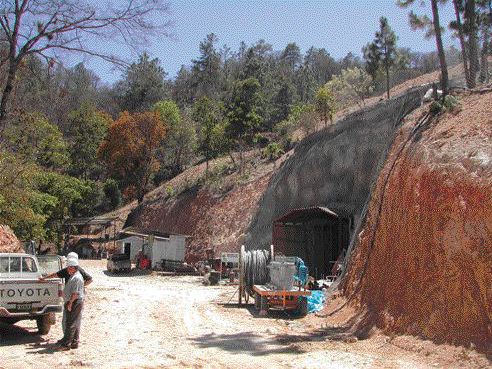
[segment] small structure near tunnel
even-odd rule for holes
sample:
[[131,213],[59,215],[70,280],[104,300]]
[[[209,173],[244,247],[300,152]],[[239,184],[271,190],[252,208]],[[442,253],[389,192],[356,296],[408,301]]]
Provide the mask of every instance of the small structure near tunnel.
[[352,228],[352,218],[342,216],[325,207],[318,206],[306,208],[295,209],[275,220],[273,226],[272,242],[277,253],[282,253],[287,256],[297,256],[303,259],[312,276],[318,279],[333,275],[332,270],[337,261],[349,245]]
[[183,262],[185,256],[186,240],[189,236],[171,233],[165,233],[152,230],[138,229],[134,227],[129,227],[122,230],[117,244],[120,253],[127,255],[130,260],[134,260],[140,251],[151,261],[151,268],[158,268],[163,266],[163,263],[170,262]]

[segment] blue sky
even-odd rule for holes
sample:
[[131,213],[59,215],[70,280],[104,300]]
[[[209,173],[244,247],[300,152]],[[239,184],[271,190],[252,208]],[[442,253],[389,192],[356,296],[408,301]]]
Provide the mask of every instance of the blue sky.
[[[408,10],[399,8],[393,0],[226,0],[172,0],[170,18],[174,24],[170,31],[175,35],[172,39],[163,37],[154,38],[141,50],[146,50],[151,56],[159,58],[164,69],[172,79],[182,64],[189,65],[198,55],[198,44],[209,33],[215,33],[219,39],[219,46],[226,44],[233,50],[237,50],[241,41],[251,44],[260,39],[264,39],[273,46],[275,50],[281,50],[290,42],[296,42],[304,53],[310,46],[323,47],[335,58],[342,57],[351,51],[359,55],[362,46],[371,41],[378,26],[378,18],[383,15],[387,17],[391,26],[399,37],[398,46],[410,48],[417,51],[430,51],[435,49],[434,40],[425,40],[421,31],[413,32],[408,25]],[[121,77],[121,71],[115,70],[110,64],[94,59],[88,59],[85,63],[98,74],[104,82],[112,83]],[[103,46],[128,60],[136,60],[137,55],[123,45],[109,44]],[[442,24],[447,24],[453,15],[451,5],[446,5],[441,11]],[[447,46],[454,42],[448,30],[443,38]],[[430,12],[430,4],[425,8],[413,7],[418,12]],[[75,58],[70,58],[70,64],[75,62]]]

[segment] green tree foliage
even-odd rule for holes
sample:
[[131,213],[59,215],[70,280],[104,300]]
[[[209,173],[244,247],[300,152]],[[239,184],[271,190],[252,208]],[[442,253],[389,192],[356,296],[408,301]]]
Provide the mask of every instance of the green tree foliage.
[[369,97],[373,90],[373,86],[370,75],[362,69],[355,67],[356,68],[342,70],[341,74],[333,77],[326,85],[327,88],[334,93],[338,106],[347,106],[356,103],[359,105],[364,105],[366,97]]
[[190,71],[190,68],[183,65],[178,72],[173,84],[172,89],[172,97],[174,101],[178,104],[180,108],[184,108],[192,105],[195,99],[195,92],[194,88],[195,82],[193,79],[193,72]]
[[219,53],[215,47],[218,41],[217,37],[214,33],[210,33],[200,44],[199,47],[200,55],[198,59],[192,61],[193,65],[192,68],[195,80],[195,93],[197,97],[206,96],[218,96],[222,80],[221,65],[221,58]]
[[[24,158],[19,158],[9,150],[0,145],[0,224],[7,224],[12,228],[19,238],[26,239],[33,237],[37,238],[43,236],[44,232],[43,228],[46,218],[34,209],[31,205],[34,201],[32,190],[32,179],[36,166],[31,163],[26,163]],[[39,198],[37,202],[39,207],[43,207],[42,203],[46,201],[48,207],[53,201],[53,199],[47,198]]]
[[117,182],[114,179],[110,178],[104,182],[103,187],[104,194],[105,196],[102,204],[101,205],[101,210],[107,212],[115,209],[119,207],[122,203],[122,195]]
[[302,57],[299,46],[295,43],[289,43],[282,52],[279,59],[281,65],[281,69],[285,72],[293,74],[300,66],[302,61]]
[[364,58],[366,61],[367,72],[375,79],[380,68],[384,71],[386,80],[386,87],[387,97],[389,100],[390,94],[390,68],[394,65],[396,58],[396,45],[397,37],[389,25],[387,18],[381,16],[379,29],[375,34],[374,40],[363,48]]
[[214,158],[220,153],[223,146],[222,141],[224,138],[220,136],[223,132],[221,128],[221,123],[223,120],[223,106],[219,103],[204,96],[196,102],[193,108],[193,113],[192,117],[197,124],[199,129],[198,150],[205,158],[206,162],[206,173],[208,176],[209,166],[209,161]]
[[164,78],[165,80],[166,74],[162,68],[158,59],[151,59],[147,52],[139,57],[138,63],[132,63],[126,70],[124,78],[116,87],[120,95],[120,106],[121,110],[125,110],[131,112],[141,112],[150,110],[155,103],[165,98],[167,93]]
[[27,163],[34,163],[48,169],[59,170],[63,170],[67,168],[70,161],[66,143],[60,130],[54,125],[49,122],[43,115],[35,113],[25,113],[17,116],[6,129],[5,135],[11,149],[22,162]]
[[0,149],[0,205],[0,223],[9,225],[20,239],[26,240],[33,239],[39,239],[61,242],[62,223],[65,218],[76,216],[86,216],[95,215],[102,197],[100,193],[96,182],[82,180],[48,170],[37,165],[33,162],[25,163],[25,157],[19,157],[4,149]]
[[291,149],[295,132],[300,129],[303,133],[306,136],[316,131],[319,121],[319,117],[314,104],[297,104],[292,107],[288,118],[276,124],[274,131],[278,136],[280,144],[285,152]]
[[311,104],[301,104],[294,106],[289,117],[289,121],[292,121],[295,128],[300,128],[306,136],[316,131],[317,126],[319,121],[318,113],[315,105]]
[[319,88],[316,94],[315,107],[316,111],[326,127],[329,119],[332,124],[333,117],[336,111],[335,98],[332,91],[325,86]]
[[177,104],[172,100],[165,100],[157,102],[153,107],[152,110],[157,113],[158,113],[161,119],[166,125],[168,128],[168,133],[174,129],[180,124],[181,120],[181,113],[179,108]]
[[155,179],[160,182],[164,179],[169,179],[181,172],[185,165],[189,164],[193,156],[196,144],[196,130],[193,121],[189,118],[187,114],[181,114],[180,109],[174,101],[170,100],[165,100],[157,103],[153,106],[153,111],[159,114],[162,120],[167,125],[167,131],[166,138],[159,150],[158,157],[162,165],[159,173]]
[[251,141],[252,137],[260,126],[263,120],[258,112],[258,108],[261,103],[260,84],[256,78],[249,78],[237,82],[234,87],[231,103],[229,107],[227,116],[229,124],[226,128],[226,134],[237,146],[240,152],[241,170],[243,169],[243,158],[242,153],[247,143]]
[[72,217],[85,217],[95,215],[97,208],[101,202],[103,197],[103,193],[97,183],[92,181],[84,181],[73,177],[52,172],[39,171],[35,174],[34,181],[34,187],[35,193],[33,198],[37,201],[41,200],[42,207],[34,205],[34,209],[38,209],[45,219],[46,239],[61,241],[62,225],[64,219]]
[[97,156],[97,150],[105,137],[108,129],[112,122],[110,115],[97,111],[91,104],[83,104],[80,108],[70,113],[68,117],[69,127],[69,134],[71,139],[70,152],[71,162],[70,173],[75,176],[85,179],[91,179],[95,180],[100,178],[104,170],[102,164]]
[[330,55],[324,48],[319,49],[312,47],[305,54],[303,63],[297,72],[295,80],[295,83],[298,89],[299,101],[305,103],[312,101],[318,87],[325,84],[334,75],[340,73],[340,66]]
[[341,59],[339,63],[339,68],[343,70],[344,69],[349,69],[357,67],[357,68],[361,68],[363,67],[361,59],[359,56],[355,56],[352,52],[348,52],[346,56]]
[[282,148],[278,143],[274,142],[269,144],[268,144],[266,148],[263,151],[263,156],[267,158],[271,161],[275,160],[282,156],[284,154],[284,150]]
[[297,98],[296,93],[296,89],[294,83],[289,79],[285,77],[280,80],[278,91],[277,91],[273,101],[273,108],[272,117],[273,122],[281,121],[287,118],[291,109],[292,105],[296,102]]

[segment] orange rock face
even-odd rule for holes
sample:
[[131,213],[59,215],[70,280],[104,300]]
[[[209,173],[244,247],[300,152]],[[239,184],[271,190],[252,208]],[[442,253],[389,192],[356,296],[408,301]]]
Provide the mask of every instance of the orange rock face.
[[492,110],[492,94],[483,95],[462,96],[463,110],[456,115],[446,114],[432,121],[429,127],[414,139],[408,142],[398,158],[397,154],[414,121],[407,125],[395,144],[377,183],[369,208],[367,220],[352,258],[343,287],[345,295],[353,297],[370,312],[371,322],[388,331],[417,335],[437,341],[468,345],[472,343],[482,350],[491,350],[492,346]]
[[210,248],[214,249],[216,257],[220,257],[220,252],[238,252],[243,241],[244,234],[258,205],[258,202],[270,179],[271,173],[267,173],[247,184],[234,186],[231,190],[224,194],[219,196],[204,189],[197,189],[188,191],[171,200],[165,201],[158,201],[154,204],[148,205],[140,210],[131,224],[140,227],[184,234],[191,236],[187,242],[185,260],[189,262],[195,262],[206,258],[206,249]]
[[22,252],[22,248],[20,242],[12,231],[8,226],[0,225],[0,252]]

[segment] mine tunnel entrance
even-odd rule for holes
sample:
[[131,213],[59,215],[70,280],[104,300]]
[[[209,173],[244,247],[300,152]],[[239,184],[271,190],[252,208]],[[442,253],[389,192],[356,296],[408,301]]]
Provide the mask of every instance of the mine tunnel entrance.
[[342,217],[326,207],[312,207],[310,208],[296,209],[279,218],[274,222],[272,240],[276,252],[289,256],[297,256],[303,259],[309,270],[309,274],[317,279],[332,275],[333,268],[340,256],[344,254],[348,247],[350,240],[350,234],[353,221],[351,217]]

